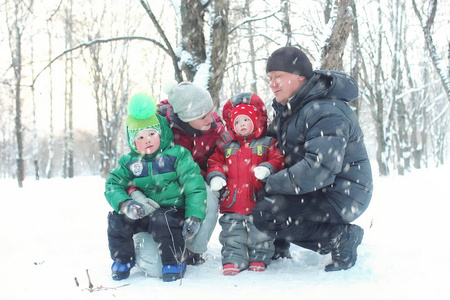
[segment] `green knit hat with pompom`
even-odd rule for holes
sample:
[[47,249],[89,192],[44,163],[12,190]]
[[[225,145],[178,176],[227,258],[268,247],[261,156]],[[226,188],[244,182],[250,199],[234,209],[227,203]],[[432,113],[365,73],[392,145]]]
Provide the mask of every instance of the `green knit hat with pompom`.
[[161,126],[159,120],[156,115],[157,106],[153,98],[149,95],[145,93],[137,93],[132,96],[129,101],[128,106],[128,115],[125,123],[127,127],[128,138],[129,140],[129,144],[134,147],[135,144],[134,141],[138,133],[143,130],[147,130],[152,129],[158,132],[159,135],[161,135]]

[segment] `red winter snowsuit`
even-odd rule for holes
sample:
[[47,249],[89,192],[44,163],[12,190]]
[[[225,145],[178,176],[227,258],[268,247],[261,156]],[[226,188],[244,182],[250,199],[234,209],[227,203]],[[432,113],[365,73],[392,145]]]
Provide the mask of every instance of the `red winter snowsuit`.
[[[271,174],[276,173],[284,167],[284,158],[282,154],[276,147],[276,140],[271,137],[265,136],[267,128],[267,112],[263,101],[257,95],[250,93],[242,93],[228,100],[223,108],[223,118],[226,123],[228,131],[222,135],[223,143],[216,148],[215,152],[208,160],[208,168],[206,180],[209,184],[213,177],[219,176],[225,179],[227,183],[223,190],[220,202],[220,213],[231,212],[246,215],[250,214],[253,208],[256,204],[256,196],[259,190],[263,187],[264,183],[255,177],[253,169],[258,166],[266,166],[271,172]],[[231,113],[232,109],[242,103],[252,105],[256,108],[259,115],[257,124],[254,124],[254,131],[246,137],[237,134],[233,131],[231,121]]]

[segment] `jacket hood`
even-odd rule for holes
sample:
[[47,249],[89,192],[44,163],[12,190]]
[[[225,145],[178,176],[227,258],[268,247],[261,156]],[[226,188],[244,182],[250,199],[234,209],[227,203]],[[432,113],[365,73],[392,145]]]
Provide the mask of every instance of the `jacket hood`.
[[315,76],[310,80],[314,85],[309,94],[313,97],[328,98],[335,99],[339,99],[348,102],[352,102],[358,98],[358,86],[356,80],[344,72],[325,70],[315,71]]
[[261,98],[257,95],[252,93],[241,93],[232,97],[228,100],[223,107],[223,120],[225,121],[226,125],[228,131],[231,132],[234,139],[240,139],[241,136],[236,133],[233,128],[232,119],[232,113],[234,108],[240,104],[244,104],[251,105],[255,107],[258,114],[258,120],[254,126],[254,131],[245,138],[248,139],[258,138],[266,133],[267,127],[267,120],[268,122],[267,111],[265,105]]
[[[161,132],[160,137],[160,146],[157,151],[153,153],[148,155],[144,155],[145,157],[149,159],[153,159],[155,157],[160,153],[168,148],[172,145],[174,138],[172,131],[169,126],[169,124],[168,120],[164,117],[158,114],[155,114],[159,121],[160,125]],[[129,131],[127,129],[127,137],[128,145],[131,151],[131,153],[141,156],[143,154],[138,151],[137,152],[136,145],[130,139],[129,135]]]

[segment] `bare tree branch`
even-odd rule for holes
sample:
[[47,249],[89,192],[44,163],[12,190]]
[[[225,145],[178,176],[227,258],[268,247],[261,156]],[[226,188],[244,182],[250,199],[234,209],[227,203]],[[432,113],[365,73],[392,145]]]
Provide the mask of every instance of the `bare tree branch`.
[[60,9],[63,2],[63,0],[60,0],[59,5],[58,3],[57,7],[52,14],[48,17],[46,21],[48,22],[49,21],[53,18]]
[[267,19],[273,16],[279,12],[283,9],[283,6],[280,6],[278,10],[264,16],[258,17],[254,17],[245,19],[236,25],[231,29],[229,30],[228,34],[230,34],[234,31],[236,30],[243,25],[247,23],[254,22],[262,20]]
[[57,60],[63,56],[71,52],[81,48],[86,48],[96,44],[102,43],[106,43],[111,42],[123,40],[142,40],[149,41],[155,44],[163,49],[166,53],[170,54],[167,48],[165,48],[162,44],[155,40],[151,38],[144,37],[138,36],[129,36],[125,37],[119,37],[103,39],[98,39],[82,43],[76,46],[69,49],[67,49],[58,55],[49,62],[36,76],[33,80],[31,86],[35,86],[34,85],[36,81],[43,71],[44,71],[52,64]]
[[164,42],[166,46],[166,48],[161,45],[163,44],[158,43],[159,46],[164,49],[165,52],[172,58],[172,62],[174,67],[175,75],[177,81],[180,82],[184,79],[182,79],[182,74],[180,69],[178,66],[178,58],[173,49],[164,31],[159,24],[159,23],[152,11],[147,1],[145,0],[140,0],[140,2],[146,11],[157,30]]
[[[413,8],[421,24],[424,35],[426,45],[434,66],[441,80],[443,86],[446,93],[447,98],[450,102],[450,83],[449,72],[445,73],[444,69],[440,67],[439,62],[440,62],[440,58],[437,53],[433,40],[431,33],[431,28],[433,25],[437,9],[437,0],[430,0],[431,7],[429,16],[425,21],[424,19],[425,17],[421,15],[417,7],[415,0],[412,0]],[[450,52],[450,45],[449,50]]]

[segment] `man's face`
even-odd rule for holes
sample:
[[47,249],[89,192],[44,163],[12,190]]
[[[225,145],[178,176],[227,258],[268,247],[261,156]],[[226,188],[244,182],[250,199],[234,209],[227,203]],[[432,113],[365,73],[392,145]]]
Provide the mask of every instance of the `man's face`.
[[300,88],[307,80],[305,76],[302,76],[282,71],[270,71],[268,75],[270,82],[270,87],[274,95],[277,102],[285,106],[289,100]]

